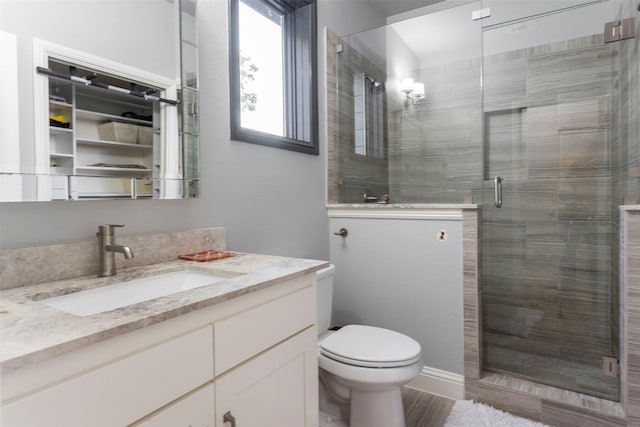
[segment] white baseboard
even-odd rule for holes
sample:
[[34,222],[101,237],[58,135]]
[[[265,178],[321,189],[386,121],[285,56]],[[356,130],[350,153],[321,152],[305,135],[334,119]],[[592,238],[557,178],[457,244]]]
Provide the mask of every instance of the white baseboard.
[[456,400],[464,399],[464,376],[446,371],[424,366],[421,373],[413,380],[406,385],[406,387]]

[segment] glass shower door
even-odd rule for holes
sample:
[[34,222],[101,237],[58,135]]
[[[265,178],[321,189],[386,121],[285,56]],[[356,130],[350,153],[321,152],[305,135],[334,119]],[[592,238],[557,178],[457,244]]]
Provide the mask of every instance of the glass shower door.
[[[502,21],[488,21],[483,26],[483,90],[484,168],[482,238],[483,361],[485,370],[519,376],[534,381],[618,401],[618,377],[603,372],[603,357],[619,355],[618,284],[616,267],[616,217],[612,199],[611,128],[615,44],[604,44],[604,23],[614,19],[614,2],[572,2],[570,8],[562,8],[567,2],[557,1],[557,7],[523,12],[524,19],[500,11],[502,1],[485,2]],[[542,2],[517,1],[525,11],[527,3],[538,4]]]

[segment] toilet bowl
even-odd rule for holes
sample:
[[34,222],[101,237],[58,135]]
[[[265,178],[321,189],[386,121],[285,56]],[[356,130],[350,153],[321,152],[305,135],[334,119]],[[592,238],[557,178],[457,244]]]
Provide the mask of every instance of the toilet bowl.
[[363,325],[347,325],[335,331],[327,331],[331,321],[325,304],[332,299],[327,297],[326,292],[332,293],[332,280],[335,267],[332,266],[318,273],[318,310],[319,322],[318,359],[320,382],[320,396],[321,426],[376,427],[405,427],[401,393],[401,387],[419,374],[422,368],[421,344],[411,338],[393,330]]

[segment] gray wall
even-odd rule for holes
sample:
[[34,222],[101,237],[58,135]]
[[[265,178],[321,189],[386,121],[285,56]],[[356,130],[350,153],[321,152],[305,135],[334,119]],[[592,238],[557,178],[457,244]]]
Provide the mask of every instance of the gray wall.
[[[423,352],[423,365],[429,367],[463,375],[462,258],[462,221],[449,220],[330,218],[330,224],[332,232],[344,227],[349,231],[348,237],[331,236],[331,261],[336,267],[334,290],[333,325],[364,324],[392,329],[411,336],[421,344]],[[449,237],[444,241],[438,240],[438,234],[443,229]]]
[[[329,259],[328,226],[324,205],[325,200],[324,83],[320,78],[320,100],[321,156],[314,156],[232,141],[229,137],[227,2],[223,0],[199,0],[201,99],[201,143],[202,197],[196,200],[4,203],[0,205],[0,247],[5,248],[90,239],[94,237],[97,225],[103,223],[125,223],[127,228],[117,231],[123,235],[130,235],[185,230],[200,227],[227,226],[228,248],[235,250],[323,259]],[[384,18],[364,2],[344,2],[321,0],[318,5],[320,35],[324,25],[334,28],[342,34],[356,32],[384,24]],[[324,76],[323,54],[320,53],[319,75]],[[319,48],[323,48],[323,38],[319,37]]]

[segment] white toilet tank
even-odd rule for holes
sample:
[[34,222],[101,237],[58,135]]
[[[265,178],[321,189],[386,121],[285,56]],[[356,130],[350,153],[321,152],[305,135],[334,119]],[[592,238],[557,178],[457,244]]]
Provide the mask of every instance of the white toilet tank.
[[335,269],[335,265],[330,265],[330,266],[317,272],[317,278],[318,282],[317,291],[317,310],[318,322],[317,326],[318,334],[319,335],[331,327],[332,308],[333,288],[333,280]]

